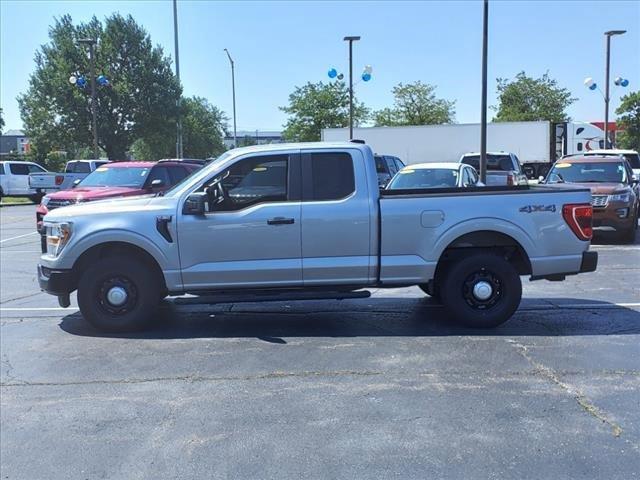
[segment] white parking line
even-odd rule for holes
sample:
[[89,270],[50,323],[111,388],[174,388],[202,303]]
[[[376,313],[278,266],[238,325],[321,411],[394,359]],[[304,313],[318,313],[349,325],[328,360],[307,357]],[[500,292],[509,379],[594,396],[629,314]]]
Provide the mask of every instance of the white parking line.
[[6,242],[17,239],[32,235],[39,233],[35,231],[29,233],[13,237],[8,238],[3,240],[0,240],[0,244]]
[[60,307],[0,307],[0,311],[8,311],[6,312],[13,311],[57,311],[64,310],[68,311],[79,310],[77,307],[70,307],[66,308]]

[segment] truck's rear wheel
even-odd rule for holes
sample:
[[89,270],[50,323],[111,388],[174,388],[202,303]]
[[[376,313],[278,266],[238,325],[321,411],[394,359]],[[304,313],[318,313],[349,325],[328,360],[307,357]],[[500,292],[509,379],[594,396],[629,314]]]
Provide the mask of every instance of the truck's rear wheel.
[[435,281],[431,281],[431,282],[423,284],[419,284],[418,287],[426,294],[440,302],[441,298],[440,292],[438,287],[435,283]]
[[440,291],[443,303],[454,319],[468,326],[486,328],[498,326],[508,320],[516,310],[521,301],[522,287],[520,279],[516,269],[510,263],[500,256],[493,254],[477,253],[461,259],[451,265],[443,279]]
[[83,317],[95,327],[102,331],[113,332],[133,331],[145,328],[151,321],[160,301],[161,294],[159,282],[154,273],[148,266],[134,257],[117,258],[113,257],[107,257],[89,265],[80,277],[78,289],[78,303]]

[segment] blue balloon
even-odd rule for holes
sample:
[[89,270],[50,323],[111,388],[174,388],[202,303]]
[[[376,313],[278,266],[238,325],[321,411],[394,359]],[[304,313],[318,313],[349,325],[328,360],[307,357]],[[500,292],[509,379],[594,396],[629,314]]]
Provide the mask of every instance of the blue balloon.
[[591,90],[595,90],[597,88],[597,84],[595,83],[593,83],[593,84],[589,86],[590,91]]
[[627,79],[623,79],[620,84],[623,87],[627,87],[629,85],[629,81]]
[[76,85],[80,88],[85,88],[87,84],[86,78],[82,76],[76,79]]
[[372,77],[370,73],[365,72],[365,73],[362,74],[362,80],[366,82],[370,81]]
[[335,68],[331,68],[330,70],[329,68],[328,74],[329,78],[335,78],[338,74],[337,70]]
[[97,81],[99,85],[104,86],[108,85],[109,83],[108,79],[103,75],[100,75],[97,77]]

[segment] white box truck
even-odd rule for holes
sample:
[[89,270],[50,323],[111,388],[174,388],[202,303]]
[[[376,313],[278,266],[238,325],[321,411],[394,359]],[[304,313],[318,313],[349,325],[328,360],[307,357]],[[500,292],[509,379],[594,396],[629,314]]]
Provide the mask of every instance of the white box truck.
[[[582,122],[567,122],[555,123],[544,121],[531,122],[509,122],[489,123],[487,127],[487,150],[492,152],[501,151],[514,153],[519,159],[529,178],[535,178],[546,173],[555,160],[567,154],[579,153],[604,147],[604,131],[593,124]],[[400,157],[406,165],[423,162],[458,162],[465,153],[480,151],[480,123],[477,124],[455,124],[389,127],[368,127],[354,128],[354,138],[363,140],[377,153],[394,155]],[[331,142],[348,140],[349,132],[347,128],[322,129],[321,140]]]

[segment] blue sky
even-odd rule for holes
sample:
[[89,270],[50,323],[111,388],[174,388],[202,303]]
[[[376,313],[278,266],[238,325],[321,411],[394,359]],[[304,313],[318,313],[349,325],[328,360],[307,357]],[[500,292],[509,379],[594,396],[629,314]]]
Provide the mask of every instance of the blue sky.
[[[277,107],[284,105],[294,86],[327,79],[328,67],[347,70],[347,45],[341,40],[346,34],[363,36],[354,48],[354,71],[359,74],[366,63],[373,66],[373,80],[356,86],[356,94],[367,106],[377,109],[392,104],[391,88],[397,83],[418,80],[437,85],[437,95],[455,101],[457,122],[478,122],[480,117],[481,2],[394,1],[316,2],[307,1],[261,2],[237,2],[178,0],[181,75],[186,95],[202,95],[231,115],[231,88],[229,64],[223,49],[228,47],[236,62],[236,80],[238,129],[280,129],[286,117]],[[621,74],[632,82],[626,90],[612,86],[612,113],[624,91],[638,90],[640,83],[640,1],[495,1],[490,1],[489,74],[489,104],[495,104],[496,77],[512,77],[522,70],[535,77],[547,72],[580,99],[568,110],[573,119],[588,121],[604,119],[602,96],[583,87],[584,78],[591,75],[601,86],[604,82],[604,30],[627,29],[628,34],[612,39],[611,77]],[[76,22],[89,20],[93,14],[101,19],[115,11],[131,15],[149,31],[153,42],[161,45],[173,58],[173,22],[171,1],[27,1],[1,0],[0,101],[7,129],[22,127],[15,97],[26,89],[36,49],[48,40],[48,28],[54,17],[69,13]]]

